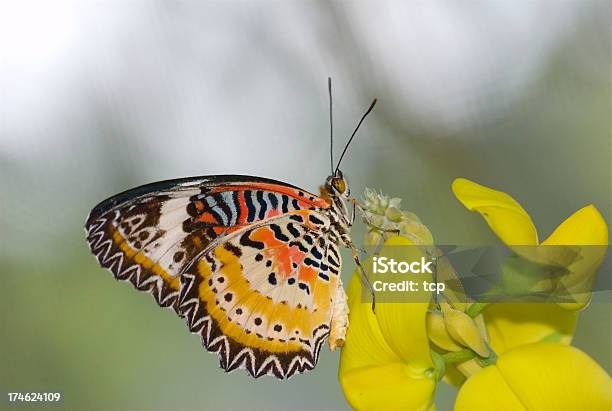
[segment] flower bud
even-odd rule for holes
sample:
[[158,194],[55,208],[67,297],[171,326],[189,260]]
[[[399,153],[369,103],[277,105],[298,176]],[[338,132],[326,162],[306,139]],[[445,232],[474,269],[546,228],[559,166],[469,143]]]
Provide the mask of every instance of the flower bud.
[[459,343],[471,349],[482,357],[489,357],[490,353],[475,321],[468,315],[463,312],[454,309],[444,303],[442,306],[445,324],[448,332],[453,339]]
[[386,210],[389,205],[389,197],[384,195],[381,195],[379,198],[379,209],[378,211],[382,213]]
[[402,200],[400,199],[402,198],[391,198],[389,201],[389,207],[393,207],[399,209],[400,209],[400,205]]
[[453,352],[462,350],[463,348],[454,341],[448,332],[442,314],[438,312],[433,312],[428,314],[426,319],[427,333],[430,340],[439,347],[447,351],[451,351]]
[[392,206],[392,207],[387,208],[385,215],[388,220],[395,222],[399,222],[402,220],[403,214],[398,208]]

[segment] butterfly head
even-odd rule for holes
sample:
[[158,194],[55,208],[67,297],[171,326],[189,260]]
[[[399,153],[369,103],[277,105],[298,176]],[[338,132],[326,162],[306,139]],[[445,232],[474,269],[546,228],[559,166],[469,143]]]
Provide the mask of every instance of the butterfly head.
[[342,174],[341,170],[337,170],[335,173],[327,177],[324,188],[327,193],[331,196],[342,199],[348,199],[350,195],[350,191],[347,180]]

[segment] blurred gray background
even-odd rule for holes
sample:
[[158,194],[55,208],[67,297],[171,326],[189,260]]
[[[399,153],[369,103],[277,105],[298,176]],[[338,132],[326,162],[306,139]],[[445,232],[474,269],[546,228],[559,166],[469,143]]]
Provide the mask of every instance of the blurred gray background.
[[[63,391],[65,409],[128,410],[286,410],[348,409],[337,381],[338,354],[324,351],[315,371],[283,383],[270,379],[255,381],[243,373],[224,374],[174,314],[157,308],[151,298],[114,281],[88,253],[82,227],[88,211],[99,201],[119,191],[160,179],[209,174],[250,174],[283,180],[315,192],[329,172],[327,76],[334,79],[336,155],[373,96],[380,102],[360,132],[342,165],[356,196],[367,186],[404,199],[404,206],[420,216],[440,244],[495,244],[499,242],[478,216],[465,210],[449,191],[452,179],[463,176],[512,194],[531,214],[543,240],[567,216],[590,202],[611,222],[611,7],[609,1],[485,1],[333,2],[8,1],[0,0],[0,275],[3,281],[0,303],[0,389]],[[596,303],[582,314],[575,342],[610,372],[610,303]],[[451,410],[455,389],[442,385],[438,394],[438,410]],[[347,258],[343,274],[347,282],[354,267]],[[359,244],[363,229],[357,226],[354,236]]]

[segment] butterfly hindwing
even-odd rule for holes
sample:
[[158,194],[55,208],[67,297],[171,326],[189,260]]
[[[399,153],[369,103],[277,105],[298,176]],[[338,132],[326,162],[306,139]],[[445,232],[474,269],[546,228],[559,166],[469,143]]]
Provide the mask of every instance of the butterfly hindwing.
[[180,307],[191,330],[201,335],[203,344],[208,350],[219,354],[221,367],[229,371],[243,367],[254,377],[270,374],[282,379],[315,367],[322,343],[329,333],[334,298],[339,285],[340,257],[336,243],[324,232],[329,223],[326,216],[313,210],[298,210],[262,221],[234,232],[212,247],[188,268],[181,278]]
[[91,250],[102,266],[110,270],[117,279],[131,282],[135,288],[152,294],[161,307],[172,307],[181,315],[176,304],[179,292],[181,274],[191,262],[215,241],[237,230],[259,221],[296,210],[326,207],[325,201],[300,189],[278,181],[246,176],[211,176],[171,180],[142,186],[117,195],[101,203],[92,210],[86,224],[87,240]]

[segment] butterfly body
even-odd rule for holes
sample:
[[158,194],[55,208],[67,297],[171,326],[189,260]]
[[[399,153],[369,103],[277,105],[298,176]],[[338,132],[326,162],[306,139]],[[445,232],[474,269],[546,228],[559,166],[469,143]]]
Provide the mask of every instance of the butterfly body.
[[329,177],[318,196],[282,182],[250,176],[209,176],[165,181],[136,188],[117,195],[101,203],[92,210],[86,224],[87,239],[91,250],[102,266],[110,270],[117,279],[131,282],[137,289],[151,293],[161,307],[171,307],[184,319],[192,332],[199,334],[207,350],[218,353],[221,367],[228,371],[244,367],[252,376],[273,375],[281,379],[315,368],[322,342],[329,336],[330,349],[342,345],[348,322],[348,307],[340,276],[341,262],[339,247],[352,247],[349,230],[353,220],[347,209],[348,189],[340,171]]

